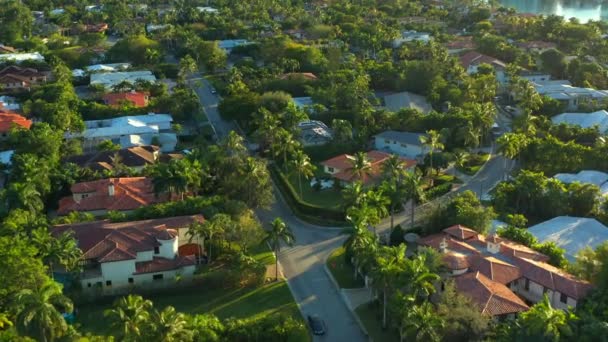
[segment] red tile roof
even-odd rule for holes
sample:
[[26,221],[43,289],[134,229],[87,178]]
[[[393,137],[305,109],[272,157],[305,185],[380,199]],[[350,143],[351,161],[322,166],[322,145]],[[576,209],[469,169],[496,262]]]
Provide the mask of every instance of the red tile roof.
[[471,238],[475,237],[479,234],[477,232],[469,228],[459,225],[455,225],[442,230],[447,234],[457,238],[461,240],[467,240]]
[[285,79],[302,78],[309,80],[317,80],[317,76],[315,74],[308,72],[305,72],[301,73],[289,73],[282,75],[280,79],[285,80]]
[[108,105],[113,106],[117,106],[121,105],[125,101],[129,102],[133,104],[133,106],[138,107],[138,108],[147,106],[148,102],[148,95],[144,93],[140,92],[124,92],[122,93],[110,93],[103,96],[103,101]]
[[[352,173],[352,160],[354,160],[353,156],[345,154],[340,155],[325,161],[321,163],[322,165],[333,168],[339,172],[332,175],[335,178],[345,182],[360,181],[364,184],[367,184],[377,179],[381,175],[383,162],[384,163],[391,155],[387,153],[375,150],[373,150],[366,153],[367,158],[371,165],[371,169],[368,175],[364,175],[361,179],[357,179]],[[417,161],[403,158],[399,158],[402,160],[404,169],[408,169],[416,165]]]
[[546,263],[532,260],[525,258],[516,258],[515,261],[517,265],[521,270],[523,276],[532,281],[550,289],[557,291],[577,300],[582,298],[592,289],[592,285],[586,281],[580,280],[569,274],[553,266]]
[[[75,200],[78,195],[65,197],[60,200],[59,204],[58,215],[64,215],[74,211],[96,211],[100,210],[109,211],[113,210],[118,211],[124,211],[137,209],[137,208],[167,201],[171,197],[167,194],[162,194],[158,196],[154,195],[151,179],[144,177],[131,177],[129,178],[111,178],[88,182],[77,183],[71,186],[71,190],[73,194],[88,194],[86,198]],[[113,187],[113,195],[109,194]]]
[[492,280],[502,284],[506,285],[522,277],[520,269],[516,266],[492,256],[480,257],[482,256],[476,256],[472,258],[471,265],[471,270],[480,272]]
[[449,42],[443,45],[448,49],[474,49],[475,45],[472,39],[474,37],[470,36],[459,36],[454,39],[454,40]]
[[176,229],[187,227],[194,222],[204,222],[203,215],[192,215],[148,220],[112,223],[107,220],[55,226],[51,233],[56,236],[67,231],[73,232],[85,259],[95,260],[99,262],[108,262],[135,259],[138,252],[152,250],[160,245],[159,240],[166,240],[177,235]]
[[11,128],[16,127],[20,127],[28,129],[32,126],[32,121],[12,111],[0,108],[0,133],[4,133],[9,132]]
[[463,294],[471,299],[474,303],[478,305],[481,312],[490,316],[498,316],[516,313],[528,310],[529,308],[522,299],[521,299],[508,288],[504,285],[493,281],[479,272],[472,272],[454,278],[456,288]]
[[179,256],[174,259],[170,259],[154,257],[152,261],[136,262],[136,270],[135,274],[140,274],[160,272],[172,270],[180,268],[186,266],[196,265],[196,259],[194,255],[187,256]]
[[485,63],[485,64],[489,64],[494,67],[505,68],[507,64],[493,57],[488,56],[482,54],[475,51],[469,51],[460,57],[460,61],[463,67],[467,69],[472,65],[477,65]]

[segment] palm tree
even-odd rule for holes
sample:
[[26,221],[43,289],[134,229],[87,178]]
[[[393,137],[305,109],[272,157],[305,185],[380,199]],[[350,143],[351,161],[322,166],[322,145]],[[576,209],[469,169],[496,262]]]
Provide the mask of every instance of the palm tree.
[[399,156],[395,155],[391,155],[382,165],[382,171],[384,178],[389,180],[394,179],[398,182],[400,181],[402,175],[404,170],[403,166],[403,162]]
[[295,241],[295,237],[291,231],[289,227],[284,221],[279,218],[275,218],[275,220],[271,224],[271,230],[267,231],[267,235],[263,240],[264,243],[269,243],[271,247],[275,254],[275,280],[278,280],[278,255],[280,251],[281,246],[281,242],[283,242],[289,246],[292,246]]
[[361,258],[361,252],[367,249],[371,244],[375,245],[375,238],[367,229],[365,225],[356,224],[351,227],[344,228],[340,233],[344,235],[348,235],[348,238],[344,241],[343,246],[347,253],[347,255],[350,255],[354,265],[354,278],[356,279],[357,272],[363,258]]
[[[420,142],[428,149],[430,165],[431,176],[433,172],[433,155],[436,150],[444,150],[444,145],[441,141],[441,136],[437,131],[433,130],[426,131],[426,135],[422,135],[420,138]],[[431,177],[431,186],[433,181]]]
[[316,169],[315,165],[310,162],[310,158],[302,151],[298,151],[294,156],[291,162],[291,169],[296,173],[298,177],[299,191],[300,198],[302,199],[302,177],[308,179],[313,176]]
[[71,301],[62,294],[62,289],[61,285],[51,280],[48,280],[40,286],[33,289],[25,289],[20,291],[16,297],[16,302],[19,309],[17,314],[16,323],[17,330],[22,334],[33,338],[39,341],[52,341],[64,335],[68,329],[68,327],[62,315],[61,311],[72,312],[73,306]]
[[394,217],[395,213],[399,207],[403,204],[405,198],[407,198],[407,192],[405,186],[394,179],[386,181],[382,183],[380,188],[387,197],[389,201],[390,223],[390,232],[392,233],[394,226]]
[[406,191],[411,202],[411,227],[414,228],[414,218],[416,205],[421,202],[425,201],[425,194],[422,187],[422,177],[421,173],[416,170],[416,171],[410,173],[406,173],[406,177],[404,181],[405,185]]
[[195,73],[198,69],[198,67],[196,61],[189,55],[184,56],[179,62],[179,78],[181,79],[185,79],[186,75],[190,73]]
[[44,207],[44,204],[41,198],[41,194],[35,187],[32,183],[19,183],[15,182],[10,184],[7,191],[8,197],[8,202],[11,208],[21,208],[33,213],[36,213],[42,211]]
[[136,340],[143,339],[150,327],[151,310],[153,309],[153,305],[151,301],[145,300],[140,296],[136,295],[129,295],[118,300],[114,305],[112,309],[108,309],[104,311],[104,316],[108,318],[112,327],[118,332],[118,338],[121,340]]
[[350,161],[351,167],[350,166],[351,176],[351,180],[357,180],[362,182],[364,181],[364,177],[369,175],[371,171],[371,162],[369,161],[365,152],[357,152]]
[[408,308],[406,313],[402,319],[402,322],[400,332],[403,341],[403,336],[407,336],[409,339],[417,341],[441,341],[441,336],[438,332],[444,327],[444,321],[440,316],[436,314],[432,305],[430,302],[426,301],[419,305],[414,305]]
[[189,159],[175,159],[168,163],[160,163],[153,166],[151,170],[152,182],[153,188],[156,195],[166,192],[178,194],[182,201],[185,193],[191,189],[199,187],[201,182],[200,163],[196,162],[192,163]]
[[167,306],[163,311],[154,313],[154,338],[151,340],[162,342],[187,341],[192,339],[192,332],[188,327],[187,317],[182,313],[176,312],[175,308],[171,306]]
[[412,259],[408,260],[404,274],[407,279],[407,287],[410,294],[414,296],[415,300],[421,298],[425,300],[432,294],[435,292],[434,283],[440,279],[438,275],[429,271],[426,260],[426,256],[423,254],[418,254]]
[[[388,298],[390,289],[394,286],[396,286],[395,281],[401,274],[403,271],[403,265],[405,258],[404,251],[405,253],[405,248],[400,248],[394,251],[394,253],[390,253],[393,248],[389,247],[382,247],[376,261],[376,268],[372,271],[374,284],[383,291],[383,327],[386,328],[387,324],[387,318]],[[403,255],[398,254],[403,250]],[[385,255],[389,253],[393,255]]]
[[463,151],[458,151],[453,154],[453,163],[454,161],[453,168],[453,176],[456,177],[456,169],[464,167],[468,161],[470,157],[470,156],[467,152]]
[[46,229],[42,228],[43,229],[36,229],[32,231],[32,242],[39,252],[39,254],[42,259],[49,267],[49,272],[53,278],[54,266],[56,264],[61,264],[66,270],[71,271],[76,269],[78,264],[82,257],[82,251],[79,249],[76,241],[70,233],[64,233],[56,237],[52,237]]
[[221,141],[221,145],[226,155],[230,157],[235,156],[241,156],[247,153],[247,149],[244,143],[244,138],[234,131],[230,131],[230,133]]
[[365,201],[366,193],[363,187],[363,185],[360,181],[356,181],[349,184],[342,190],[343,204],[344,208],[349,208],[353,206],[359,206]]
[[217,214],[209,220],[207,220],[202,223],[194,223],[189,229],[187,234],[190,235],[190,241],[195,237],[199,237],[203,239],[203,250],[205,240],[209,240],[209,243],[207,253],[207,261],[210,263],[212,259],[212,245],[213,239],[224,232],[228,226],[232,224],[232,220],[229,215],[225,214]]
[[545,294],[542,301],[538,302],[527,311],[521,314],[517,320],[518,325],[522,328],[527,338],[541,340],[560,341],[560,336],[563,338],[570,334],[566,313],[561,310],[552,308],[548,296]]
[[287,166],[287,156],[298,151],[300,144],[297,140],[294,139],[292,134],[288,131],[284,129],[279,129],[276,133],[274,140],[272,149],[274,152],[274,157],[277,158],[282,155],[282,164],[285,169]]
[[[385,217],[390,213],[388,209],[391,203],[389,198],[383,193],[382,189],[375,191],[368,191],[366,195],[366,204],[376,212],[373,216],[379,220]],[[372,224],[376,224],[379,222],[371,221]]]

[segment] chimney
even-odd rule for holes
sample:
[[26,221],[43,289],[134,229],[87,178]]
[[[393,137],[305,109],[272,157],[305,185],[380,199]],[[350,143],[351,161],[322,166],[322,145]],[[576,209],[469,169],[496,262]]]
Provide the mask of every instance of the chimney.
[[109,196],[113,196],[115,195],[115,191],[114,186],[113,184],[109,184],[108,187],[108,192]]
[[443,238],[439,245],[439,252],[442,253],[446,253],[447,251],[447,242],[445,238]]

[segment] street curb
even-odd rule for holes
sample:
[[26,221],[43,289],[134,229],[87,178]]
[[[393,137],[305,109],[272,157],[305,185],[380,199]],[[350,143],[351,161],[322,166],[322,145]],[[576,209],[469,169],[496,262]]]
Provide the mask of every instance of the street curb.
[[324,259],[324,269],[330,280],[336,289],[340,294],[342,300],[351,313],[355,321],[364,334],[368,339],[368,341],[373,342],[373,341],[363,324],[354,310],[354,308],[351,308],[350,303],[347,299],[344,292],[335,279],[330,271],[327,266],[327,261],[331,253],[326,257]]

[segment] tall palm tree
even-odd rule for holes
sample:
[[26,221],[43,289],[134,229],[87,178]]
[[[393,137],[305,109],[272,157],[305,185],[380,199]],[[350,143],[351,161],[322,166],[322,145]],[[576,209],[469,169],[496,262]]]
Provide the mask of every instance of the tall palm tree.
[[150,327],[151,312],[153,305],[151,301],[145,300],[140,296],[136,295],[129,295],[118,300],[114,305],[112,309],[108,309],[104,311],[104,316],[109,319],[111,325],[117,333],[119,340],[143,340]]
[[[433,130],[426,131],[426,135],[422,135],[420,138],[420,142],[428,149],[430,165],[430,170],[432,175],[434,169],[433,166],[433,155],[436,150],[444,150],[444,145],[441,141],[441,136],[437,131]],[[431,186],[433,181],[431,177]]]
[[271,247],[275,254],[275,280],[278,280],[278,255],[280,252],[281,246],[281,242],[283,242],[289,246],[292,246],[295,241],[295,237],[291,231],[290,227],[280,218],[276,218],[271,224],[271,229],[267,232],[266,236],[263,240],[264,243],[269,243]]
[[69,271],[75,270],[82,257],[82,251],[79,249],[76,241],[70,233],[65,233],[53,238],[45,228],[32,230],[32,244],[38,249],[40,257],[49,267],[49,272],[53,278],[54,265],[59,264]]
[[566,313],[561,310],[552,308],[548,296],[545,294],[542,301],[538,302],[527,311],[521,314],[517,320],[518,325],[521,327],[527,338],[554,341],[560,341],[560,336],[563,338],[570,334]]
[[411,295],[416,299],[420,299],[427,300],[429,296],[435,292],[434,283],[440,279],[438,275],[429,271],[426,260],[426,256],[423,254],[418,254],[413,258],[408,260],[406,264],[404,275],[407,279],[407,285],[406,287]]
[[369,175],[371,171],[371,162],[369,161],[365,152],[357,152],[350,161],[351,165],[349,169],[351,173],[351,180],[357,180],[363,182],[365,177]]
[[247,149],[244,143],[244,138],[234,131],[230,131],[230,133],[221,141],[220,145],[224,151],[227,156],[241,156],[247,153]]
[[[388,209],[391,203],[389,198],[383,193],[382,189],[380,189],[376,191],[368,191],[366,197],[366,204],[375,211],[375,215],[372,216],[379,220],[385,217],[390,213]],[[377,224],[378,222],[371,221],[372,224]]]
[[402,319],[401,337],[403,341],[403,336],[407,336],[408,340],[421,341],[429,341],[436,342],[441,341],[441,336],[439,333],[445,324],[442,318],[438,315],[436,313],[431,303],[427,301],[419,305],[414,305],[408,308],[406,313]]
[[316,169],[315,165],[310,162],[310,158],[302,151],[298,151],[294,156],[291,162],[291,169],[296,173],[298,177],[299,191],[300,198],[302,199],[302,177],[308,179],[313,176]]
[[297,152],[300,145],[300,143],[294,139],[293,135],[288,131],[284,129],[278,129],[276,133],[273,144],[274,157],[277,158],[281,156],[282,158],[281,162],[284,168],[287,168],[287,162],[288,154],[292,154]]
[[398,182],[400,181],[404,170],[403,166],[403,162],[399,156],[395,155],[391,155],[382,165],[382,173],[385,179],[389,179],[390,180],[394,179]]
[[67,325],[62,315],[62,312],[72,312],[73,306],[71,301],[63,295],[61,285],[53,281],[49,280],[35,289],[25,289],[19,292],[16,297],[16,303],[18,310],[16,321],[17,330],[22,334],[33,338],[39,341],[52,341],[64,335],[68,329]]
[[406,189],[406,191],[411,202],[411,221],[410,223],[412,228],[414,227],[415,213],[415,209],[417,204],[425,201],[425,194],[422,187],[422,177],[421,173],[416,170],[415,172],[407,173],[404,181]]
[[153,327],[154,325],[154,338],[151,340],[162,342],[178,342],[192,340],[192,332],[189,328],[186,316],[182,313],[176,312],[175,308],[171,306],[167,306],[164,310],[155,313]]
[[467,152],[463,151],[458,151],[453,154],[453,176],[456,177],[456,169],[464,167],[470,158],[470,156]]
[[366,193],[362,183],[360,181],[356,181],[349,184],[342,190],[343,204],[344,208],[349,208],[353,206],[359,206],[365,201]]
[[390,225],[390,232],[392,233],[394,226],[394,217],[395,213],[402,205],[404,201],[407,197],[407,192],[404,184],[400,183],[394,179],[383,181],[380,187],[383,193],[385,194],[389,201]]
[[395,281],[400,276],[403,271],[403,263],[405,259],[405,255],[401,256],[397,253],[395,253],[391,256],[384,255],[392,248],[390,247],[382,247],[380,250],[380,256],[377,257],[375,268],[372,272],[372,276],[375,286],[381,290],[383,294],[383,327],[387,327],[387,322],[388,300],[389,292],[392,287],[396,286]]

